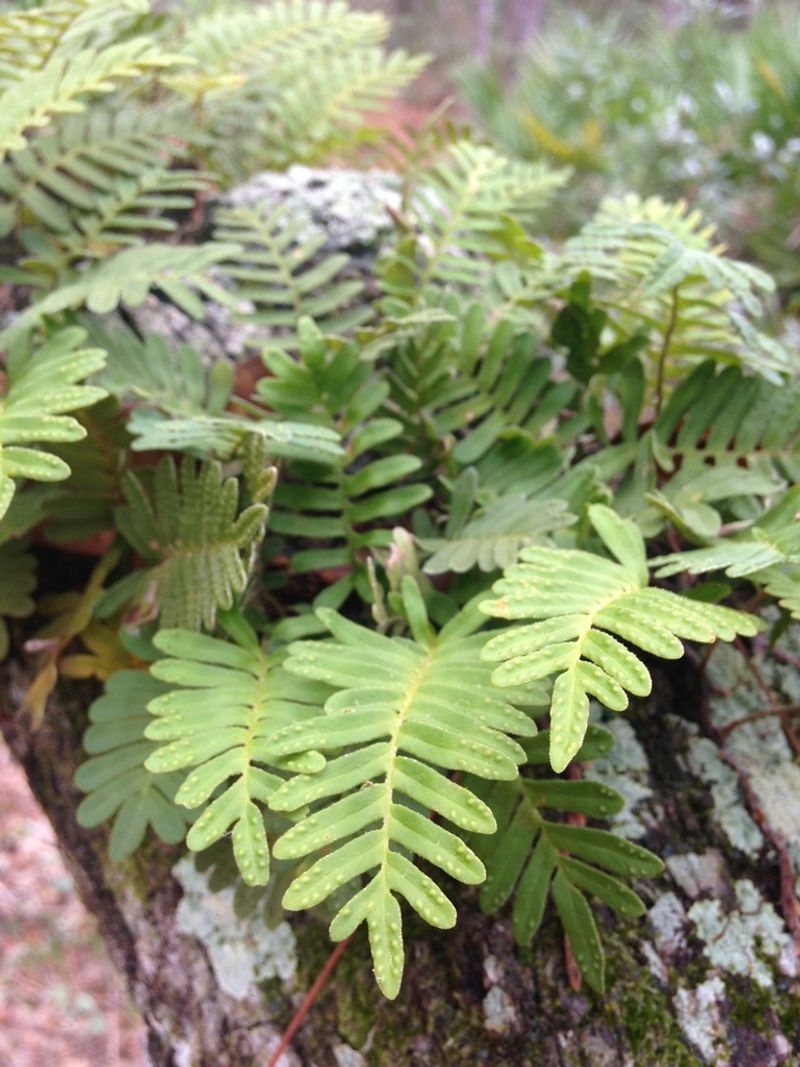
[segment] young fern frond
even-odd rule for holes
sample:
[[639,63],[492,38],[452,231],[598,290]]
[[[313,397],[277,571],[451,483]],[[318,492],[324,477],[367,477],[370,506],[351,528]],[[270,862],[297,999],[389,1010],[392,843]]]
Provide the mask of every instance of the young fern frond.
[[216,239],[241,245],[242,252],[232,261],[223,265],[220,272],[234,283],[237,297],[254,304],[254,311],[237,316],[240,321],[257,323],[280,331],[283,343],[292,347],[297,341],[296,331],[299,320],[305,316],[313,318],[324,333],[343,333],[367,321],[373,313],[357,300],[364,289],[361,280],[346,275],[349,257],[343,253],[319,257],[326,240],[323,234],[307,237],[302,221],[288,219],[281,206],[266,212],[242,206],[217,212]]
[[[490,783],[470,778],[469,785],[494,813],[499,828],[492,838],[470,838],[469,842],[487,866],[488,876],[480,892],[481,909],[490,914],[500,909],[513,894],[512,926],[516,941],[521,945],[529,944],[541,926],[548,897],[552,898],[580,969],[595,992],[605,992],[605,958],[601,938],[586,896],[591,895],[623,917],[639,917],[646,911],[643,901],[620,879],[655,875],[664,870],[661,860],[651,852],[604,830],[552,821],[542,813],[547,810],[575,813],[597,819],[619,812],[625,804],[622,796],[608,786],[588,780],[538,779],[522,776],[511,782]],[[596,758],[611,747],[611,735],[599,728],[590,726],[577,757],[583,761]],[[523,746],[530,764],[547,763],[548,734],[543,732]]]
[[323,756],[309,751],[288,759],[276,758],[269,748],[271,738],[289,724],[315,718],[328,689],[309,682],[300,683],[281,669],[278,657],[264,653],[255,634],[240,616],[226,621],[233,640],[226,641],[183,630],[161,629],[153,643],[168,657],[155,662],[149,671],[160,683],[160,693],[148,703],[151,717],[144,734],[154,746],[145,763],[146,770],[156,775],[186,771],[175,796],[176,803],[193,810],[196,816],[186,841],[190,850],[201,851],[231,832],[234,858],[247,885],[265,885],[269,878],[269,852],[262,810],[284,781],[287,771],[313,772],[324,766]]
[[175,794],[181,778],[176,773],[157,775],[147,770],[145,762],[158,746],[145,738],[145,728],[153,721],[147,709],[148,703],[166,691],[166,686],[150,676],[146,670],[119,670],[107,680],[105,691],[89,708],[90,725],[83,735],[83,747],[89,757],[77,770],[74,784],[87,795],[76,810],[79,825],[91,828],[113,818],[108,855],[116,863],[132,854],[141,845],[149,826],[166,843],[175,844],[185,837],[187,816],[175,803]]
[[[514,780],[525,751],[507,735],[533,736],[533,721],[492,689],[487,669],[477,661],[483,636],[474,633],[480,617],[469,609],[453,618],[438,634],[431,628],[417,584],[408,575],[402,583],[402,597],[414,639],[383,636],[323,608],[318,614],[333,636],[331,640],[291,644],[286,665],[288,673],[332,685],[336,691],[326,702],[324,716],[288,727],[271,738],[268,750],[280,758],[315,750],[332,753],[324,770],[292,779],[271,796],[272,809],[291,813],[310,804],[314,810],[283,835],[275,845],[275,856],[295,859],[321,851],[325,854],[296,878],[284,897],[284,905],[291,910],[312,907],[339,889],[349,895],[329,928],[334,941],[347,937],[366,921],[377,980],[387,998],[397,996],[403,969],[403,946],[399,897],[404,897],[426,922],[445,929],[456,924],[455,908],[434,880],[420,869],[416,856],[464,883],[478,884],[486,875],[482,864],[459,836],[433,819],[432,812],[459,830],[491,834],[496,826],[490,810],[468,790],[446,776],[449,770],[467,771],[489,779]],[[370,875],[362,887],[360,875]]]
[[235,597],[244,592],[267,516],[267,506],[256,502],[239,511],[239,487],[236,477],[224,478],[220,463],[212,462],[198,465],[186,457],[178,471],[171,456],[166,456],[156,469],[150,494],[136,474],[128,470],[123,478],[126,504],[116,510],[116,524],[127,541],[150,566],[139,575],[132,574],[139,597],[155,604],[163,628],[213,629],[218,611],[232,608]]
[[488,641],[481,656],[485,661],[501,662],[492,675],[493,684],[514,686],[556,675],[551,700],[550,762],[555,772],[563,771],[581,747],[588,723],[590,696],[617,712],[628,707],[627,691],[642,698],[650,693],[652,682],[645,664],[619,638],[642,650],[669,660],[682,657],[684,650],[680,638],[704,642],[755,634],[762,627],[758,618],[723,607],[690,600],[663,589],[650,587],[643,536],[632,521],[622,519],[604,505],[591,505],[587,513],[599,537],[618,562],[584,551],[532,547],[521,549],[520,558],[493,587],[498,599],[483,602],[480,609],[497,618],[540,620],[530,624],[510,627]]
[[87,336],[81,328],[71,327],[54,334],[37,352],[32,353],[26,339],[22,338],[9,355],[6,384],[0,403],[0,520],[5,515],[15,492],[15,481],[21,478],[47,482],[63,480],[69,476],[70,468],[64,461],[38,447],[41,443],[61,443],[80,440],[87,433],[77,420],[68,413],[90,406],[107,395],[101,387],[81,384],[81,380],[103,368],[106,356],[103,350],[78,348]]

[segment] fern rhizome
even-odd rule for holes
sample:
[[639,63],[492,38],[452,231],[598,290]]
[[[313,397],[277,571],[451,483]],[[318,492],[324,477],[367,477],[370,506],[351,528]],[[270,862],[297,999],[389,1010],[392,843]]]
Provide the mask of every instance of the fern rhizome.
[[[683,206],[630,197],[608,202],[560,249],[536,242],[537,223],[570,174],[513,161],[450,130],[435,131],[419,151],[406,148],[397,235],[384,249],[368,292],[347,263],[278,207],[210,207],[211,225],[198,240],[191,212],[208,194],[260,169],[347,155],[364,143],[363,113],[413,78],[424,61],[384,48],[384,18],[316,0],[282,0],[243,9],[199,3],[189,26],[150,12],[146,0],[68,0],[0,14],[0,225],[15,306],[0,335],[5,358],[0,407],[0,639],[5,653],[32,617],[38,660],[25,706],[39,720],[58,676],[96,679],[78,778],[83,826],[111,821],[110,856],[124,860],[151,834],[192,851],[230,849],[241,879],[253,891],[281,880],[284,910],[319,909],[337,942],[366,925],[379,987],[394,998],[403,975],[403,916],[409,907],[433,927],[450,928],[473,889],[487,913],[508,905],[519,942],[534,939],[551,900],[588,984],[603,990],[603,951],[591,899],[629,917],[645,907],[629,881],[659,874],[660,858],[602,826],[623,798],[592,778],[592,764],[613,742],[598,720],[648,697],[657,660],[682,657],[687,643],[751,638],[764,624],[742,604],[774,599],[780,621],[800,614],[797,361],[763,326],[774,286],[760,269],[728,259],[706,226]],[[238,396],[231,364],[133,329],[131,311],[150,299],[202,320],[210,300],[264,329],[263,373],[253,395]],[[65,553],[88,538],[105,549],[90,579],[54,597],[36,585],[36,552],[43,541]]]

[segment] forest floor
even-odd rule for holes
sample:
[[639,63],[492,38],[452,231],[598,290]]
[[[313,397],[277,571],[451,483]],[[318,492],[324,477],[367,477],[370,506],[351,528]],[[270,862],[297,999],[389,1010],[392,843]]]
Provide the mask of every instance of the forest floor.
[[23,773],[0,741],[0,1067],[144,1067],[142,1027],[129,1003],[122,981],[106,956],[94,922],[79,900],[56,845],[52,829],[32,798]]

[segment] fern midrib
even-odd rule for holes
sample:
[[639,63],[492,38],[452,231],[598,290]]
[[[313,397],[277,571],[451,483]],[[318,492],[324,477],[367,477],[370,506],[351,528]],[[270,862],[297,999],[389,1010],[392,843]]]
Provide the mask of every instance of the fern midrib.
[[488,161],[481,167],[472,172],[448,218],[447,222],[440,233],[434,254],[429,259],[420,277],[417,288],[417,303],[431,282],[433,274],[452,238],[466,216],[468,205],[475,195],[480,190],[482,179],[489,172]]
[[385,808],[381,830],[384,840],[383,857],[378,875],[384,882],[385,892],[389,892],[386,864],[390,853],[391,840],[390,827],[392,814],[394,785],[393,778],[398,751],[400,733],[406,717],[412,707],[417,694],[436,652],[436,646],[432,645],[423,655],[398,708],[388,747],[388,763],[385,781],[386,797]]

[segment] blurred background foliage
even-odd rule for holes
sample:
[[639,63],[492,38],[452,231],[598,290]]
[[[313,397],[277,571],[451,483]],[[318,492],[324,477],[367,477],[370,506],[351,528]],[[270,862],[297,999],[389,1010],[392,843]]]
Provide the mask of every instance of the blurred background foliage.
[[574,178],[546,225],[555,239],[573,232],[605,195],[633,191],[685,199],[719,227],[720,237],[734,254],[755,260],[775,274],[786,296],[800,288],[800,4],[783,0],[569,0],[361,0],[360,7],[384,10],[392,17],[397,44],[435,54],[434,66],[417,92],[430,99],[451,93],[458,116],[467,116],[487,139],[517,157],[573,167]]

